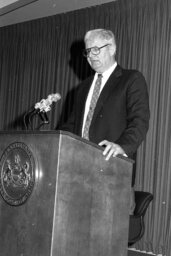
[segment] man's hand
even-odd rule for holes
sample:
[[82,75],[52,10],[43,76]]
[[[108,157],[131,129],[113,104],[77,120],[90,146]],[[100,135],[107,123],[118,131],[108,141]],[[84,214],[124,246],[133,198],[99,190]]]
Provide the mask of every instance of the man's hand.
[[106,141],[108,140],[104,140],[98,144],[100,145],[98,146],[105,146],[105,148],[103,152],[103,155],[107,157],[104,159],[108,161],[112,155],[114,157],[120,154],[126,156],[127,156],[125,152],[119,145],[112,142]]

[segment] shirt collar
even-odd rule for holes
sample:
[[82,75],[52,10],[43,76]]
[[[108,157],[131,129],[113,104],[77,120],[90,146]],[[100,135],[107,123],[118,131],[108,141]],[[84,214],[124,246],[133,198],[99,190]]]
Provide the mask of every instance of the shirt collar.
[[[117,65],[117,64],[116,60],[115,62],[109,69],[102,73],[103,78],[108,78],[115,69]],[[98,76],[98,73],[96,73],[96,76]]]

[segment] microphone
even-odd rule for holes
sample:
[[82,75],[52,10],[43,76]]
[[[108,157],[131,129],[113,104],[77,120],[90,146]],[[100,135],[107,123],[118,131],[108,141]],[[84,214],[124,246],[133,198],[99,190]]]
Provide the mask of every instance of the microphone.
[[56,94],[51,94],[46,98],[48,99],[43,99],[39,102],[34,105],[24,116],[24,124],[26,129],[28,129],[28,127],[27,122],[32,128],[31,122],[31,118],[32,120],[33,116],[37,115],[41,118],[42,122],[38,128],[36,129],[38,129],[44,124],[48,124],[49,122],[48,118],[46,113],[51,110],[51,106],[53,102],[56,102],[60,100],[61,99],[61,95],[58,93],[54,93]]

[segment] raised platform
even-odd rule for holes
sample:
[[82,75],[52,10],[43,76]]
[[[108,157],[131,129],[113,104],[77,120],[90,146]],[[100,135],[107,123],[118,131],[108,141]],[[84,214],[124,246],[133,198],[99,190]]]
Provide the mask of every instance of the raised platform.
[[129,249],[128,250],[128,256],[156,256],[156,254],[150,253],[141,252],[134,250],[136,251]]

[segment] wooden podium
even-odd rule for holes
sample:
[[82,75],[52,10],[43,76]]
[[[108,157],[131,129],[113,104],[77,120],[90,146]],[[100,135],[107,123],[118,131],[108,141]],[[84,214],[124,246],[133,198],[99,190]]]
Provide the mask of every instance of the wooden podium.
[[109,161],[105,161],[101,148],[96,145],[69,133],[59,131],[57,132],[0,132],[0,255],[5,256],[126,256],[127,252],[129,217],[129,205],[131,185],[132,165],[132,161],[126,158],[115,157]]

